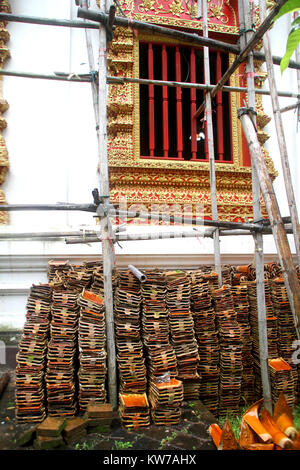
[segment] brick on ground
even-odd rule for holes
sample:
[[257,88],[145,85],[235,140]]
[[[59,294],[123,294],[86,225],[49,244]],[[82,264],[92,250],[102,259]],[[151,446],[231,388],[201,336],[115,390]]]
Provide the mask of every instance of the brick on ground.
[[34,448],[38,450],[45,450],[52,449],[60,447],[64,444],[64,441],[61,435],[59,436],[53,437],[49,437],[41,436],[37,437],[34,442]]
[[63,437],[66,443],[70,444],[80,439],[85,436],[86,436],[87,433],[86,428],[86,421],[83,419],[79,417],[76,417],[72,418],[68,418],[66,426],[63,432]]
[[47,417],[42,423],[37,426],[37,436],[39,437],[43,436],[44,437],[56,437],[60,435],[64,429],[66,425],[66,420],[65,418],[53,417]]

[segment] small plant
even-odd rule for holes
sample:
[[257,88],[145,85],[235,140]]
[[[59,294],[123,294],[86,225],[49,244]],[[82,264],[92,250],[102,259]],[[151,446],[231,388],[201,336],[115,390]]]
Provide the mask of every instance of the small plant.
[[116,440],[115,445],[116,450],[123,450],[128,449],[133,447],[131,446],[133,446],[131,442],[127,441],[128,442],[117,441]]
[[161,440],[160,447],[161,450],[165,445],[166,444],[170,442],[177,436],[177,432],[175,431],[174,430],[171,434]]

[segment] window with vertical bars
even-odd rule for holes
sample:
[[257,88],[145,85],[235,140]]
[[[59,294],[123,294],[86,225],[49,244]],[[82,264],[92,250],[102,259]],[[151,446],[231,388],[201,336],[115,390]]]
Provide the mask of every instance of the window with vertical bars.
[[[205,98],[205,90],[160,86],[151,85],[140,85],[140,157],[185,160],[208,161],[208,153],[206,133],[206,121],[203,115],[196,118],[192,117]],[[139,58],[140,78],[156,80],[198,83],[205,84],[204,73],[203,48],[146,42],[139,42]],[[212,102],[212,115],[214,135],[215,160],[221,162],[232,162],[231,139],[231,127],[229,93],[219,92]],[[216,84],[228,67],[228,54],[218,51],[210,51],[210,80],[212,84]]]

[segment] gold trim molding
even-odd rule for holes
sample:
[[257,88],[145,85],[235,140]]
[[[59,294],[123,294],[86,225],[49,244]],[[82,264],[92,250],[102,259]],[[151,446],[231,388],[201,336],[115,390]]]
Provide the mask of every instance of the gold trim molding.
[[[6,128],[7,124],[3,114],[8,109],[8,105],[7,101],[2,98],[2,76],[0,79],[0,186],[4,183],[8,169],[9,169],[8,152],[6,146],[5,140],[1,132]],[[6,28],[7,23],[3,21],[0,24],[0,68],[3,68],[5,61],[10,57],[10,53],[8,48],[6,44],[9,41],[10,37],[8,30]],[[11,13],[11,8],[8,0],[0,0],[0,12],[5,13]],[[9,217],[7,212],[0,212],[0,225],[9,223]],[[6,203],[5,195],[2,189],[0,189],[0,205]]]
[[[129,207],[150,209],[155,205],[157,210],[164,211],[165,204],[182,207],[191,204],[191,213],[196,214],[200,205],[203,209],[205,216],[211,217],[209,163],[203,162],[140,158],[139,99],[139,84],[127,83],[123,85],[109,85],[108,112],[109,119],[108,128],[108,143],[111,191],[110,192],[111,201],[116,203],[125,198]],[[238,93],[231,93],[230,99],[232,126],[231,134],[233,163],[216,163],[218,213],[219,218],[234,221],[243,221],[247,217],[252,218],[251,168],[243,165],[242,144],[242,130],[237,115],[237,110],[243,103],[245,96]],[[108,58],[110,73],[116,76],[139,77],[139,40],[152,41],[153,37],[141,33],[137,33],[128,28],[117,28],[110,49]],[[257,94],[258,126],[260,143],[264,143],[269,136],[262,129],[271,119],[264,113],[261,96]],[[240,86],[243,67],[230,78],[230,86]],[[264,148],[263,149],[270,174],[274,180],[276,173],[273,162]],[[261,63],[257,63],[256,85],[261,87],[266,77],[265,73],[259,70]],[[128,0],[121,4],[127,6],[126,15],[134,2]],[[155,23],[163,24],[164,17],[155,15]],[[168,42],[168,39],[155,36],[155,42]],[[267,215],[262,201],[262,215]],[[234,56],[230,54],[230,64],[234,60]]]

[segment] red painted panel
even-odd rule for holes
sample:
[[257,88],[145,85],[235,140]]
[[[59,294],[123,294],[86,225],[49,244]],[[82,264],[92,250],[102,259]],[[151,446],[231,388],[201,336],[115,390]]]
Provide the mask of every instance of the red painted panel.
[[[197,156],[197,139],[196,141],[197,133],[197,120],[194,116],[196,109],[196,89],[192,88],[190,91],[190,98],[191,104],[190,102],[191,116],[191,146],[192,160],[196,160]],[[191,47],[190,60],[190,77],[191,83],[196,83],[196,68],[195,53],[195,49]]]
[[[168,107],[168,87],[164,85],[162,92],[163,103],[162,107],[163,117],[162,123],[163,129],[163,145],[164,157],[168,158],[169,150],[169,130]],[[162,45],[162,78],[163,82],[168,80],[167,75],[167,54],[166,45]]]
[[[223,162],[224,152],[224,147],[223,124],[223,112],[222,95],[221,91],[216,94],[216,103],[217,125],[217,142],[218,160]],[[220,80],[222,76],[222,72],[221,55],[220,51],[217,51],[216,68],[216,84]]]
[[[149,85],[148,88],[149,110],[149,144],[150,156],[154,156],[155,144],[155,128],[154,105],[155,107],[154,100],[154,85]],[[154,79],[154,75],[153,52],[153,48],[151,42],[148,45],[148,78],[152,80]]]

